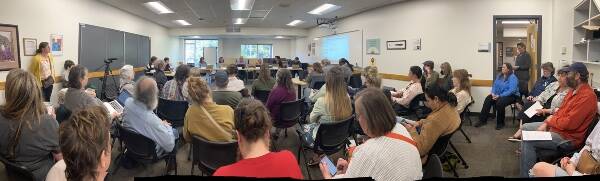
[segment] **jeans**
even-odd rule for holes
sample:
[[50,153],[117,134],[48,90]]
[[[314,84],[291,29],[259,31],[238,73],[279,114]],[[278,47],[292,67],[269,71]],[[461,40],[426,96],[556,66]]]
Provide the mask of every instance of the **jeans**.
[[[543,141],[522,141],[521,144],[520,167],[520,176],[525,178],[529,176],[529,170],[533,167],[537,160],[537,155],[536,150],[540,149],[549,150],[556,150],[557,146],[564,140],[558,133],[550,132],[553,140]],[[522,129],[524,131],[536,131],[539,126],[544,123],[540,122],[531,123],[523,124]]]
[[42,90],[43,97],[45,102],[50,102],[51,95],[53,90],[53,85],[48,86],[50,87],[45,88],[43,87],[41,88]]
[[480,122],[486,122],[488,117],[488,114],[491,109],[492,106],[494,106],[496,110],[496,117],[497,125],[502,126],[504,125],[505,113],[505,107],[513,103],[517,100],[515,96],[510,96],[500,97],[496,100],[492,100],[492,95],[488,95],[485,100],[482,108],[481,113],[479,118]]

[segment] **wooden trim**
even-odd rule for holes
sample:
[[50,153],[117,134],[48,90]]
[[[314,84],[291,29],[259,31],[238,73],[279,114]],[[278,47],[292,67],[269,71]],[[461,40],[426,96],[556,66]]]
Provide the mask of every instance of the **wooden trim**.
[[[88,74],[88,78],[100,78],[104,76],[104,71],[98,71],[96,72],[89,72]],[[120,68],[118,69],[114,69],[112,75],[115,76],[121,75],[120,74]],[[61,82],[64,80],[62,76],[55,76],[55,82]],[[136,67],[138,68],[134,68],[134,72],[136,73],[140,72],[144,70],[144,67]],[[0,90],[5,90],[5,83],[4,81],[0,81]]]
[[[379,74],[382,78],[383,79],[395,80],[402,81],[410,81],[409,77],[405,75],[395,74],[383,73],[379,73]],[[472,86],[487,87],[491,87],[493,84],[493,80],[485,80],[475,79],[471,79],[471,82]]]

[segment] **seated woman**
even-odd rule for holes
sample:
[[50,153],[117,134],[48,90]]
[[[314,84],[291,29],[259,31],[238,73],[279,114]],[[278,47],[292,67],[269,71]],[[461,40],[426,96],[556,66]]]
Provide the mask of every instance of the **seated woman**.
[[60,126],[60,148],[63,154],[64,159],[59,161],[51,168],[46,177],[47,181],[85,180],[103,180],[107,176],[109,167],[111,162],[111,158],[112,148],[110,142],[110,120],[102,107],[94,106],[96,107],[87,108],[76,113],[67,121]]
[[448,91],[454,88],[453,81],[453,72],[451,66],[448,62],[443,62],[440,66],[441,72],[440,70],[440,75],[441,75],[438,81],[439,86],[444,90]]
[[69,74],[69,78],[68,85],[69,87],[65,95],[65,108],[72,112],[76,112],[81,109],[84,109],[89,106],[101,106],[104,104],[96,97],[96,93],[93,91],[84,90],[88,83],[88,70],[84,66],[78,65],[71,68]]
[[349,156],[350,162],[340,158],[337,162],[337,173],[332,176],[324,162],[319,165],[322,174],[325,179],[336,178],[370,177],[376,180],[418,180],[422,178],[422,168],[418,150],[416,144],[411,137],[409,132],[401,125],[396,122],[396,115],[390,103],[380,89],[368,88],[357,94],[355,105],[358,122],[370,139],[355,148]]
[[600,174],[600,162],[597,160],[600,160],[600,124],[596,124],[593,130],[587,139],[583,148],[571,158],[567,157],[561,158],[559,166],[551,164],[544,162],[540,162],[536,163],[530,171],[530,176],[539,177],[554,177],[571,176],[592,175],[596,175]]
[[163,99],[175,101],[185,101],[185,99],[183,95],[182,88],[184,83],[187,79],[189,77],[190,69],[188,65],[181,65],[176,68],[175,76],[174,74],[174,79],[167,81],[164,86],[160,97]]
[[454,93],[457,99],[457,102],[456,109],[459,114],[461,114],[464,110],[468,104],[472,102],[470,91],[471,91],[471,85],[468,72],[464,69],[458,69],[460,70],[455,70],[453,73],[452,80],[453,86],[454,88],[450,90],[450,92]]
[[294,154],[286,150],[279,152],[269,152],[271,121],[267,110],[260,101],[252,99],[244,99],[235,110],[235,127],[238,140],[239,149],[242,159],[236,163],[218,168],[212,176],[235,176],[239,177],[276,178],[282,178],[284,177],[298,179],[304,179],[295,158]]
[[309,74],[306,79],[306,83],[307,81],[308,85],[312,85],[315,84],[311,81],[318,80],[323,80],[324,78],[324,74],[323,69],[320,63],[319,62],[315,62],[314,64],[313,62],[312,68]]
[[163,60],[157,60],[155,64],[155,71],[153,75],[153,76],[156,81],[159,90],[162,91],[164,86],[168,80],[168,79],[166,76],[164,71],[166,64]]
[[270,92],[266,105],[270,113],[271,118],[273,122],[276,126],[280,121],[280,108],[282,103],[296,100],[296,91],[292,82],[292,76],[290,70],[286,69],[279,69],[277,73],[277,84],[275,88]]
[[546,88],[548,86],[552,83],[557,81],[556,77],[554,77],[554,74],[555,70],[553,65],[551,62],[547,62],[543,64],[542,63],[541,69],[542,67],[542,77],[536,81],[533,88],[526,99],[530,102],[534,102],[534,98],[540,95]]
[[518,82],[517,78],[513,72],[512,65],[509,63],[504,63],[502,67],[502,73],[498,75],[498,76],[494,82],[491,93],[487,96],[482,107],[480,116],[479,117],[479,121],[474,127],[480,127],[488,123],[487,122],[488,115],[493,105],[496,110],[496,130],[499,130],[503,128],[505,124],[504,122],[505,116],[505,107],[516,102],[519,97]]
[[0,155],[13,163],[27,167],[33,175],[35,180],[44,180],[54,161],[61,160],[62,156],[59,150],[58,123],[49,113],[47,108],[44,104],[42,95],[38,81],[32,74],[20,69],[13,69],[7,74],[5,89],[5,104],[0,107]]
[[[521,121],[521,125],[526,123],[537,122],[542,122],[549,116],[556,112],[560,107],[565,97],[570,89],[567,85],[567,77],[568,71],[566,67],[558,71],[559,77],[558,82],[554,82],[549,84],[544,91],[537,96],[532,99],[533,103],[525,103],[525,107],[523,111],[519,113],[519,116]],[[539,102],[543,107],[543,109],[536,110],[538,113],[530,118],[523,112],[526,110],[536,102]],[[509,141],[520,141],[521,135],[521,127],[513,136],[508,138]]]
[[133,81],[135,74],[134,70],[132,65],[124,65],[120,70],[120,78],[119,80],[120,84],[119,89],[119,93],[126,91],[130,94],[133,94],[135,91],[135,82]]
[[270,75],[270,70],[269,65],[268,63],[265,63],[261,64],[259,72],[258,79],[253,82],[252,87],[252,95],[256,95],[254,94],[256,90],[265,91],[270,91],[273,89],[276,82]]
[[188,79],[188,93],[187,97],[191,98],[191,104],[186,113],[184,120],[183,133],[184,139],[188,142],[192,142],[192,135],[199,136],[210,141],[217,141],[222,142],[234,140],[233,133],[233,129],[234,125],[233,121],[233,110],[230,106],[224,105],[217,105],[212,98],[212,93],[207,83],[200,78],[196,77],[192,77]]
[[311,123],[316,123],[313,124],[315,129],[312,130],[312,136],[314,140],[318,128],[317,124],[322,124],[333,123],[346,120],[348,118],[352,115],[352,109],[350,97],[348,96],[347,89],[347,85],[345,81],[343,71],[340,66],[335,66],[330,69],[326,76],[325,93],[323,97],[318,98],[310,114],[309,118]]
[[[408,121],[408,123],[404,125],[407,129],[415,142],[421,156],[422,162],[424,165],[426,163],[428,154],[430,150],[439,138],[453,133],[460,126],[461,122],[460,117],[455,108],[457,103],[456,98],[453,93],[449,92],[434,84],[426,88],[425,91],[426,106],[433,111],[424,119],[417,121]],[[420,133],[415,129],[420,126]]]

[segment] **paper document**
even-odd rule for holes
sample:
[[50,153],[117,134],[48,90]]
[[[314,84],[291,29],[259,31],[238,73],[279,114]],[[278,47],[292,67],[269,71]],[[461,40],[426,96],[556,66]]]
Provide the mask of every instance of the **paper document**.
[[539,103],[541,102],[536,101],[536,103],[534,104],[525,111],[524,113],[530,118],[532,117],[537,113],[536,110],[541,109],[543,109],[543,106]]
[[522,137],[523,141],[533,141],[548,140],[552,140],[552,138],[550,132],[542,131],[522,131]]

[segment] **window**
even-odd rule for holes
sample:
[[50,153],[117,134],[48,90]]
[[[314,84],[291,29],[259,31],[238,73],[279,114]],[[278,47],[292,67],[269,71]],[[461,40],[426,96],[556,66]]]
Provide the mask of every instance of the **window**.
[[272,45],[270,44],[242,44],[241,47],[241,55],[246,58],[272,58]]
[[184,41],[184,47],[185,53],[184,51],[185,58],[185,62],[188,63],[198,63],[201,56],[202,57],[203,55],[203,48],[208,47],[218,47],[220,41],[216,40],[195,40],[187,39],[185,40]]

